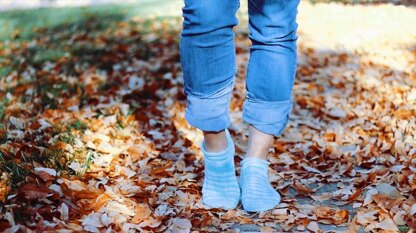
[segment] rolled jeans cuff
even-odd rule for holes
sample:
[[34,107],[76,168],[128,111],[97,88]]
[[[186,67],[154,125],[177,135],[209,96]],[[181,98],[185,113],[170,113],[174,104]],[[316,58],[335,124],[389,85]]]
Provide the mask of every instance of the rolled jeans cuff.
[[258,130],[265,133],[272,135],[277,136],[281,135],[287,124],[289,117],[290,112],[292,111],[293,103],[292,99],[280,101],[268,101],[250,98],[246,98],[243,109],[243,120],[247,123],[252,125]]
[[212,94],[207,95],[201,94],[194,94],[190,91],[186,91],[187,99],[187,106],[185,110],[185,118],[190,125],[204,131],[212,131],[217,132],[229,127],[231,123],[229,111],[229,107],[231,95],[231,93],[234,87],[234,80],[223,88],[217,91]]

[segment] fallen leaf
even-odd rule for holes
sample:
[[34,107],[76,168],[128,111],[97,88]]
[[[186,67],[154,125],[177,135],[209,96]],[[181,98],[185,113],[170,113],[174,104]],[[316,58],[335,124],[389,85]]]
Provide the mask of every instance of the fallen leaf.
[[173,226],[172,232],[175,233],[189,233],[192,226],[191,222],[187,219],[181,218],[176,218],[172,220]]
[[385,230],[390,230],[395,232],[399,232],[399,230],[395,223],[389,218],[384,219],[383,221],[376,224],[376,228],[377,228]]
[[318,206],[320,207],[316,207],[313,211],[318,218],[320,222],[334,224],[338,225],[339,224],[347,222],[349,218],[349,214],[348,210],[342,209],[344,210],[338,210],[334,209],[324,206]]
[[320,231],[320,229],[318,223],[314,221],[313,221],[309,222],[309,223],[306,228],[315,233],[321,232]]
[[390,197],[391,198],[398,198],[400,197],[400,193],[396,188],[389,184],[385,183],[381,183],[376,185],[376,188],[379,192],[380,193],[384,194]]
[[360,212],[360,210],[357,214],[357,222],[362,225],[366,225],[376,220],[378,218],[374,215],[378,214],[379,211],[375,210],[376,211],[364,212]]

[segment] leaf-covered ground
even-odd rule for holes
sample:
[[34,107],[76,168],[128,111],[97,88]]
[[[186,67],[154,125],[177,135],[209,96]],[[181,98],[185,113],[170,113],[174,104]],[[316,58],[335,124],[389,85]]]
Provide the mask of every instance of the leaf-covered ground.
[[[295,105],[287,128],[270,151],[270,181],[282,195],[282,202],[273,210],[255,214],[244,211],[240,206],[234,210],[208,209],[201,202],[201,189],[203,174],[203,162],[199,147],[202,137],[201,132],[189,126],[183,118],[185,104],[178,50],[179,33],[181,29],[180,5],[177,1],[169,17],[162,17],[167,11],[146,11],[144,5],[64,9],[68,18],[62,19],[60,13],[41,9],[39,21],[31,21],[34,12],[20,11],[2,14],[0,20],[4,26],[0,39],[0,161],[1,176],[0,191],[0,229],[6,232],[80,231],[101,232],[185,232],[189,230],[205,232],[261,231],[265,232],[282,231],[330,232],[337,231],[364,232],[411,232],[416,226],[416,30],[416,8],[388,5],[370,6],[302,3],[299,9],[299,65],[294,91]],[[236,40],[239,70],[231,106],[233,121],[231,131],[236,143],[236,161],[237,173],[247,144],[247,127],[241,120],[241,110],[245,92],[244,80],[250,42],[247,38],[246,9],[242,6]]]

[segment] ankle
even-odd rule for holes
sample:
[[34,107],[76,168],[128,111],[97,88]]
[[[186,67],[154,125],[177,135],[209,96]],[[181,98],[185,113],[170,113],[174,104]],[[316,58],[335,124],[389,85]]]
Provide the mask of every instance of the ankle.
[[246,156],[244,157],[252,157],[259,158],[265,160],[267,160],[268,155],[270,147],[271,147],[274,139],[273,135],[270,135],[262,132],[258,130],[251,125],[249,127],[249,141]]
[[266,161],[268,161],[268,152],[267,152],[261,151],[263,152],[247,152],[244,157],[245,158],[255,158],[260,159]]
[[223,131],[217,132],[204,132],[204,142],[203,144],[204,148],[207,152],[216,153],[221,152],[226,150],[228,145],[227,139],[224,129]]
[[222,152],[222,151],[226,150],[227,146],[227,143],[223,141],[218,141],[212,142],[205,141],[204,146],[204,147],[207,152],[214,153]]

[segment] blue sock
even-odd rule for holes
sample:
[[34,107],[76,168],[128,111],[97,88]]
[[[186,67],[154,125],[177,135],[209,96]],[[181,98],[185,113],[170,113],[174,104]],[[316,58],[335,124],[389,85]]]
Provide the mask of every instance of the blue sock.
[[204,142],[202,142],[201,147],[204,157],[205,168],[202,192],[202,200],[204,204],[212,208],[234,209],[238,204],[240,197],[240,190],[237,178],[235,174],[234,158],[235,150],[234,144],[229,132],[226,128],[225,130],[227,141],[227,148],[221,152],[209,152],[205,150]]
[[241,162],[240,186],[242,191],[242,195],[241,197],[243,208],[247,211],[255,212],[260,211],[265,211],[271,209],[280,203],[280,195],[271,185],[268,179],[268,168],[270,163],[267,161],[259,158],[249,157],[245,157]]

